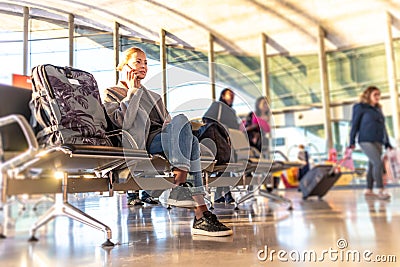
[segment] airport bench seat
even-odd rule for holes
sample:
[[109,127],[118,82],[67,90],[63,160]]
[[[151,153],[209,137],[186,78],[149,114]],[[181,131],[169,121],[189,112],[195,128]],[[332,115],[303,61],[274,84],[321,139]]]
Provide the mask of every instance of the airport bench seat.
[[[0,155],[2,159],[0,166],[1,175],[0,180],[0,207],[7,205],[7,201],[10,196],[22,194],[56,194],[55,203],[31,228],[31,241],[36,240],[35,233],[37,229],[57,216],[65,215],[106,233],[106,241],[102,246],[113,246],[111,229],[103,223],[74,207],[68,203],[68,194],[72,193],[95,192],[109,192],[111,196],[114,191],[123,191],[144,189],[149,190],[167,189],[172,187],[173,177],[169,175],[171,170],[167,160],[159,155],[149,155],[145,150],[128,149],[120,147],[112,147],[70,144],[64,144],[60,146],[39,148],[33,130],[28,122],[30,115],[28,104],[31,97],[31,91],[19,88],[0,86],[0,100],[2,108],[0,112]],[[271,171],[281,170],[286,165],[276,161],[255,159],[243,160],[218,166],[212,156],[201,155],[201,164],[207,187],[228,186],[235,186],[240,183],[249,184],[244,175],[245,171],[261,169],[266,175]],[[133,178],[122,181],[115,180],[112,174],[113,172],[127,169],[131,172]],[[237,176],[227,177],[210,177],[210,173],[221,172],[235,173]],[[0,237],[4,237],[1,227]],[[56,180],[55,173],[60,176]]]

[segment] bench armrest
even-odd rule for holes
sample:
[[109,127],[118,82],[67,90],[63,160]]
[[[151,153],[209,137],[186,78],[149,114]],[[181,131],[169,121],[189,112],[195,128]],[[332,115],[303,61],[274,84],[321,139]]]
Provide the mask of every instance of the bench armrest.
[[[24,162],[29,158],[36,154],[39,148],[35,135],[30,125],[25,118],[21,115],[14,114],[12,115],[8,115],[0,118],[0,128],[10,124],[17,123],[20,127],[28,145],[28,149],[22,153],[12,158],[1,164],[1,171],[4,171],[20,164]],[[1,133],[1,128],[0,131]]]
[[30,125],[27,121],[24,116],[16,114],[11,115],[5,116],[0,118],[0,128],[10,124],[17,123],[20,127],[25,137],[28,144],[28,148],[33,150],[37,150],[38,149],[38,145],[35,134],[34,134],[32,129]]

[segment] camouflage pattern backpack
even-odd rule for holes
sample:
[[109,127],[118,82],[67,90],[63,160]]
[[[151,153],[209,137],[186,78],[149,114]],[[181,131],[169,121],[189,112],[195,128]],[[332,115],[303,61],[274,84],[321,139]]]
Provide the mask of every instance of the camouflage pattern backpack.
[[32,85],[33,91],[30,105],[34,119],[32,123],[34,128],[39,129],[37,136],[39,144],[46,146],[52,145],[71,144],[112,145],[106,134],[107,123],[105,113],[101,101],[97,83],[92,74],[84,71],[68,67],[60,67],[48,64],[36,66],[32,70]]

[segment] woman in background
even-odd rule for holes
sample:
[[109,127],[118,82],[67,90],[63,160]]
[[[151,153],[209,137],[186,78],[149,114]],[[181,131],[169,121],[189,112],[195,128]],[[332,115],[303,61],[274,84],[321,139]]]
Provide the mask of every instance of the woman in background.
[[265,135],[271,132],[269,121],[270,119],[270,111],[266,97],[260,97],[256,100],[255,107],[255,111],[250,113],[247,117],[245,125],[249,140],[250,145],[256,148],[261,152],[267,150],[268,146],[268,140]]
[[[367,187],[365,194],[366,197],[376,197],[383,200],[389,199],[390,195],[385,192],[382,177],[383,173],[382,152],[382,145],[387,149],[393,148],[391,147],[385,125],[385,118],[382,112],[381,106],[379,102],[381,93],[377,87],[373,86],[369,86],[360,96],[360,102],[354,105],[353,108],[352,121],[350,135],[350,148],[355,149],[356,137],[362,150],[368,158]],[[373,185],[375,181],[378,190],[378,194],[373,193]]]

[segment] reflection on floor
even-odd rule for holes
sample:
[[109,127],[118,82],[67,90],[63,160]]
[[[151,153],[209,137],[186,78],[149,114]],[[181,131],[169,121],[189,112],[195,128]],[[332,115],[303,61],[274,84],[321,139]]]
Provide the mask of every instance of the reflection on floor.
[[365,200],[362,189],[336,189],[329,192],[323,201],[311,198],[304,202],[297,191],[277,191],[293,200],[294,211],[289,211],[282,207],[264,199],[251,200],[240,206],[241,210],[235,212],[232,205],[218,204],[214,211],[222,221],[234,229],[234,235],[230,237],[214,238],[191,235],[190,231],[193,215],[191,210],[176,208],[169,210],[162,206],[127,207],[125,195],[106,197],[94,195],[70,196],[71,203],[110,226],[113,232],[113,242],[118,243],[113,249],[104,249],[100,246],[104,239],[104,233],[61,216],[38,231],[39,243],[27,243],[30,224],[51,204],[44,202],[39,205],[37,210],[33,211],[31,202],[23,212],[16,203],[8,209],[12,217],[7,226],[7,238],[0,240],[0,266],[161,266],[228,266],[232,267],[245,266],[330,266],[400,266],[400,187],[389,188],[392,197],[391,201]]

